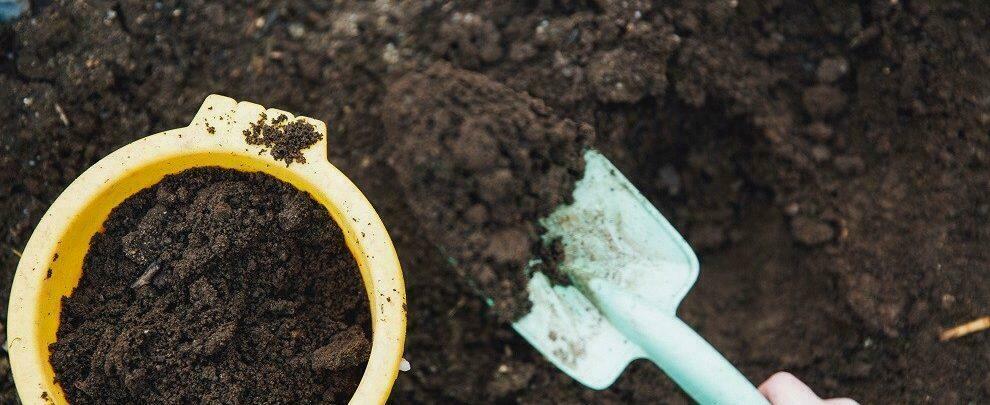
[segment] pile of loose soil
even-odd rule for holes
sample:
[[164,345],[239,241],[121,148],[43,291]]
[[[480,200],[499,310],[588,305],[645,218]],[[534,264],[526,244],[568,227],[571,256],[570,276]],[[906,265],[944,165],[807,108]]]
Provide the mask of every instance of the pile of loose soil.
[[[426,233],[425,237],[435,243],[449,257],[454,269],[484,297],[493,299],[496,314],[508,321],[525,314],[529,305],[526,286],[533,270],[554,274],[553,266],[562,252],[553,245],[543,246],[538,220],[547,216],[558,206],[569,202],[576,181],[584,173],[582,153],[592,139],[592,128],[555,117],[544,103],[494,82],[480,75],[438,64],[423,72],[410,74],[391,85],[383,107],[391,112],[385,119],[391,163],[404,190],[406,201]],[[542,263],[531,268],[527,265],[535,258]]]
[[[400,79],[442,61],[542,101],[559,117],[594,127],[594,147],[603,151],[687,238],[699,254],[702,275],[678,313],[756,382],[783,368],[792,371],[825,395],[849,395],[865,403],[916,402],[981,403],[990,395],[990,334],[985,332],[939,343],[939,330],[984,315],[990,306],[990,137],[990,3],[983,1],[692,1],[563,0],[532,2],[384,2],[232,1],[57,0],[35,2],[30,16],[0,30],[0,95],[0,145],[0,302],[5,303],[18,255],[47,206],[78,173],[116,148],[147,134],[187,125],[206,95],[216,92],[321,119],[329,124],[329,158],[359,185],[388,224],[406,274],[410,325],[406,354],[413,371],[401,374],[392,395],[396,403],[687,403],[676,387],[651,364],[635,362],[610,389],[589,391],[556,370],[495,316],[424,234],[389,161],[386,96]],[[15,395],[5,358],[0,357],[0,396],[11,402]]]
[[216,168],[196,168],[165,177],[161,182],[130,197],[112,211],[101,232],[94,236],[84,261],[81,281],[71,295],[65,297],[56,342],[51,345],[51,363],[70,403],[346,403],[358,385],[370,352],[370,313],[357,265],[327,210],[303,192],[269,175]]

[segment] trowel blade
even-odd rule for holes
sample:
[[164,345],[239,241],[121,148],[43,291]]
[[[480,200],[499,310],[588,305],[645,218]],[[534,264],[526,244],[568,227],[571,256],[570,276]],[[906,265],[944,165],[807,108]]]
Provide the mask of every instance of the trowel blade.
[[531,311],[512,325],[514,329],[547,358],[554,365],[584,385],[594,389],[603,389],[609,387],[632,360],[643,356],[641,349],[631,343],[605,319],[583,293],[573,286],[552,286],[547,277],[541,273],[536,273],[527,286],[533,305]]
[[574,283],[569,286],[553,286],[543,273],[535,273],[527,286],[532,306],[531,312],[515,323],[513,327],[551,362],[584,385],[597,389],[606,388],[618,377],[629,362],[644,355],[642,349],[629,341],[597,308],[595,291],[588,287],[592,279],[625,292],[655,309],[674,314],[679,303],[698,277],[698,259],[684,240],[648,200],[600,153],[590,149],[585,155],[585,175],[575,186],[573,203],[559,208],[541,222],[547,230],[545,240],[560,239],[566,255],[558,267]]

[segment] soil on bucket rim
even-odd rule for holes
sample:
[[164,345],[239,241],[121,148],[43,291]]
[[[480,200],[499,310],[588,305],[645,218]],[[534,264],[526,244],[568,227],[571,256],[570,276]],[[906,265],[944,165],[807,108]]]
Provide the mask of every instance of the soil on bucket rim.
[[303,163],[307,162],[301,151],[311,146],[321,139],[322,135],[317,132],[312,124],[299,120],[289,121],[287,115],[280,115],[269,122],[267,115],[263,112],[258,120],[250,124],[249,128],[244,130],[243,134],[247,143],[253,145],[262,145],[270,149],[269,153],[274,159],[284,161],[287,166],[296,161]]
[[[0,298],[4,305],[19,253],[48,206],[74,177],[111,151],[146,134],[187,125],[206,95],[215,92],[314,117],[328,123],[330,160],[358,184],[388,225],[406,275],[410,323],[405,356],[413,369],[400,375],[391,397],[395,403],[690,403],[654,365],[637,361],[606,391],[587,390],[552,367],[493,313],[424,234],[387,159],[385,95],[396,80],[442,61],[543,101],[559,117],[595,127],[595,143],[698,250],[702,274],[678,313],[757,383],[779,369],[790,370],[825,396],[846,395],[865,403],[980,403],[990,396],[990,334],[985,331],[945,342],[937,340],[941,329],[984,316],[990,305],[990,226],[990,76],[990,3],[983,1],[870,0],[853,2],[560,0],[535,2],[245,2],[225,1],[57,0],[34,2],[30,16],[0,29],[0,95],[0,135],[0,279],[6,280]],[[9,403],[17,400],[5,357],[0,356],[0,396]]]
[[111,212],[102,231],[94,236],[84,261],[82,279],[71,295],[65,297],[56,342],[51,345],[51,361],[57,380],[71,403],[346,403],[359,383],[370,352],[370,314],[358,267],[328,211],[305,193],[269,175],[216,168],[194,168],[164,178],[161,182],[128,198]]
[[[441,62],[421,73],[413,73],[391,84],[383,105],[390,113],[384,120],[390,151],[389,160],[405,193],[406,200],[426,234],[448,257],[454,269],[484,297],[492,299],[495,313],[508,322],[527,313],[530,303],[525,289],[533,271],[541,271],[552,277],[556,275],[555,264],[563,253],[557,244],[542,241],[538,220],[547,216],[559,205],[571,202],[575,182],[582,176],[584,164],[582,153],[592,139],[592,127],[556,117],[544,103],[490,80],[484,76],[453,68]],[[530,261],[536,259],[540,262],[530,267]]]

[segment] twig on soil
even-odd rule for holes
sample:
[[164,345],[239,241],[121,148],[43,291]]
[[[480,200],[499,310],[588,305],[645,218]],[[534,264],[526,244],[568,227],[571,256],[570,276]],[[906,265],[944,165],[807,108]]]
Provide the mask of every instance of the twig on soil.
[[140,277],[132,284],[131,283],[131,288],[138,288],[148,284],[153,278],[160,268],[159,262],[157,261],[150,265]]
[[455,313],[461,308],[462,308],[465,303],[465,298],[461,297],[452,309],[449,310],[446,316],[450,317]]
[[945,330],[940,333],[940,341],[946,341],[984,330],[990,328],[990,316],[985,316]]
[[13,254],[20,258],[22,257],[22,252],[18,251],[18,250],[12,247],[10,249]]
[[57,112],[62,123],[66,126],[70,126],[70,124],[69,120],[62,107],[56,102],[54,105]]

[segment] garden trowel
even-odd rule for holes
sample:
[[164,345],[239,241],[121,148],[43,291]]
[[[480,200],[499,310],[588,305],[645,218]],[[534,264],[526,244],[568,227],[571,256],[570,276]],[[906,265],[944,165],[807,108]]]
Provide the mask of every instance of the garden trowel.
[[0,0],[0,22],[5,22],[14,20],[20,16],[25,11],[29,8],[28,0]]
[[527,286],[532,305],[531,311],[512,326],[558,368],[588,387],[601,390],[612,384],[631,361],[642,358],[651,360],[670,376],[684,391],[701,404],[768,404],[766,400],[751,383],[705,340],[676,316],[676,308],[697,278],[698,262],[694,253],[672,226],[605,157],[596,151],[585,151],[585,175],[575,186],[573,204],[561,206],[540,222],[547,229],[544,240],[560,239],[566,256],[558,268],[571,279],[571,286],[553,285],[545,274],[536,271]]

